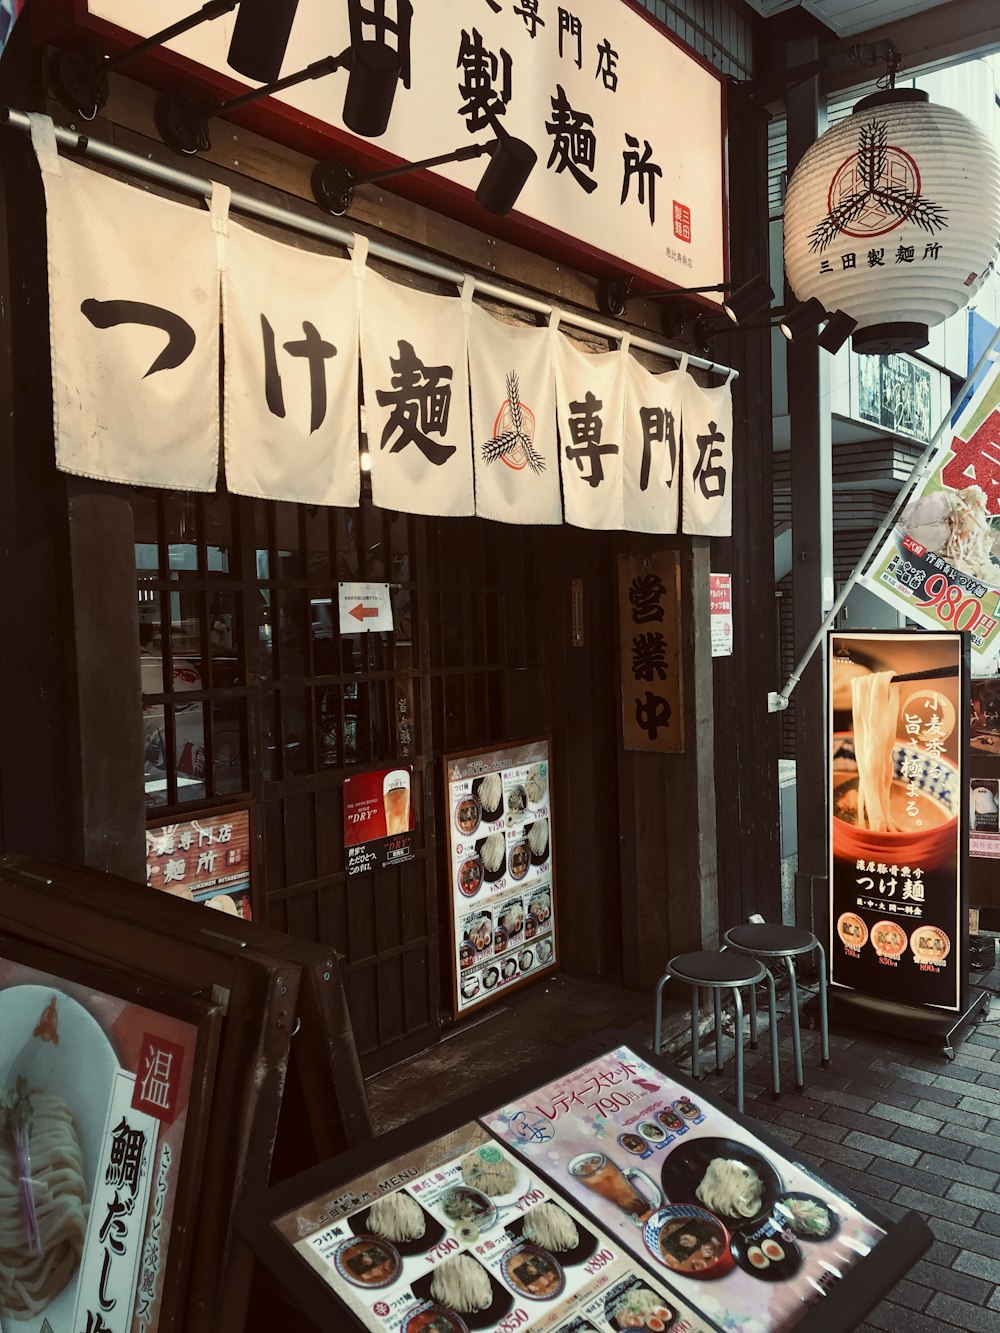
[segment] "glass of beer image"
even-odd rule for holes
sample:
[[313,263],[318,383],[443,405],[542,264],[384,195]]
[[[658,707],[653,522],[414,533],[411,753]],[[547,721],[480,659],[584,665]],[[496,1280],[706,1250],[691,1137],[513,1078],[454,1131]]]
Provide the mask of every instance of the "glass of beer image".
[[386,830],[387,836],[408,831],[410,827],[410,772],[404,769],[386,772],[383,782],[383,795]]
[[[568,1173],[588,1188],[625,1212],[638,1224],[651,1212],[662,1205],[662,1197],[659,1190],[643,1172],[633,1168],[622,1169],[599,1152],[594,1151],[579,1155],[568,1162]],[[640,1183],[643,1188],[637,1188],[635,1181]],[[644,1190],[650,1197],[644,1197]]]

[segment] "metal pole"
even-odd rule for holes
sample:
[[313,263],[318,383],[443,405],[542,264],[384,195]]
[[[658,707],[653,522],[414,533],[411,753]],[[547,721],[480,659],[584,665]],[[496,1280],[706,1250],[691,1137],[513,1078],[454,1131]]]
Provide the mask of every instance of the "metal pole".
[[805,667],[835,621],[851,590],[862,576],[903,507],[914,487],[921,481],[941,438],[950,426],[956,409],[986,364],[994,358],[993,353],[1000,339],[1000,328],[997,328],[980,358],[955,395],[948,410],[898,494],[832,606],[782,690],[768,695],[768,712],[777,712],[785,709]]
[[[55,133],[58,144],[72,154],[80,154],[124,172],[130,172],[173,189],[209,199],[212,182],[80,134],[56,126]],[[231,210],[351,249],[354,243],[354,232],[289,210],[234,190],[231,196]],[[369,255],[461,287],[466,275],[462,271],[371,239]],[[476,292],[547,318],[556,307],[477,276]],[[559,306],[560,322],[609,339],[620,340],[626,331]],[[630,336],[630,345],[680,362],[684,352],[646,337]],[[31,125],[26,113],[0,105],[0,124],[29,134]],[[687,365],[723,376],[739,377],[731,367],[689,354]]]

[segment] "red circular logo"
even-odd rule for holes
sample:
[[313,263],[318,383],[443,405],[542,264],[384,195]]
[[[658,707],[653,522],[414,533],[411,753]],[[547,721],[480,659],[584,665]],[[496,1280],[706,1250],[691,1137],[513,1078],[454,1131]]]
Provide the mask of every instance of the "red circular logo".
[[[916,162],[907,152],[897,147],[887,146],[879,156],[877,180],[871,181],[872,153],[856,152],[845,160],[835,174],[828,193],[828,213],[835,218],[838,205],[866,195],[863,209],[851,219],[850,225],[841,225],[837,228],[844,234],[857,238],[875,237],[892,231],[909,219],[921,189],[921,178]],[[906,208],[892,207],[893,199],[909,201]]]

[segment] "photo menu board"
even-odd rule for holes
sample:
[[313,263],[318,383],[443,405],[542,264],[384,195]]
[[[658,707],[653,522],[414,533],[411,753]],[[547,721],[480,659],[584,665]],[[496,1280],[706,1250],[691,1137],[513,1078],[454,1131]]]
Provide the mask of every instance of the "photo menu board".
[[966,950],[967,919],[962,864],[967,835],[967,776],[964,771],[967,651],[960,633],[898,631],[829,636],[830,806],[830,909],[829,962],[832,985],[884,1000],[955,1012],[965,1008],[967,987]]
[[[630,1260],[623,1247],[585,1217],[476,1123],[471,1123],[352,1182],[336,1198],[319,1200],[275,1221],[276,1230],[374,1333],[503,1333],[515,1329],[616,1333],[627,1327],[707,1333],[709,1328],[690,1307]],[[651,1322],[640,1325],[627,1322],[643,1313]]]
[[453,1005],[456,1018],[490,1001],[495,995],[553,968],[557,962],[555,911],[550,744],[546,737],[444,758],[448,864],[452,920]]
[[[930,1228],[912,1212],[893,1223],[867,1213],[752,1127],[622,1041],[621,1034],[607,1034],[488,1089],[279,1185],[237,1210],[236,1223],[257,1252],[322,1328],[354,1324],[376,1333],[619,1333],[632,1328],[650,1333],[844,1333],[853,1328],[931,1244]],[[538,1087],[539,1069],[556,1069],[556,1078]],[[446,1131],[426,1141],[435,1123]]]

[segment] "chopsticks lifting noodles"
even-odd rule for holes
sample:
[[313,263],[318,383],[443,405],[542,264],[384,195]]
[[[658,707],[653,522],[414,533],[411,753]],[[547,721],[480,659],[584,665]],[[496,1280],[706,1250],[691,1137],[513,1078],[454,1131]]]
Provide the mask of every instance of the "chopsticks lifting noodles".
[[945,666],[910,673],[893,675],[891,679],[891,683],[909,682],[941,679],[958,676],[960,667],[957,665]]

